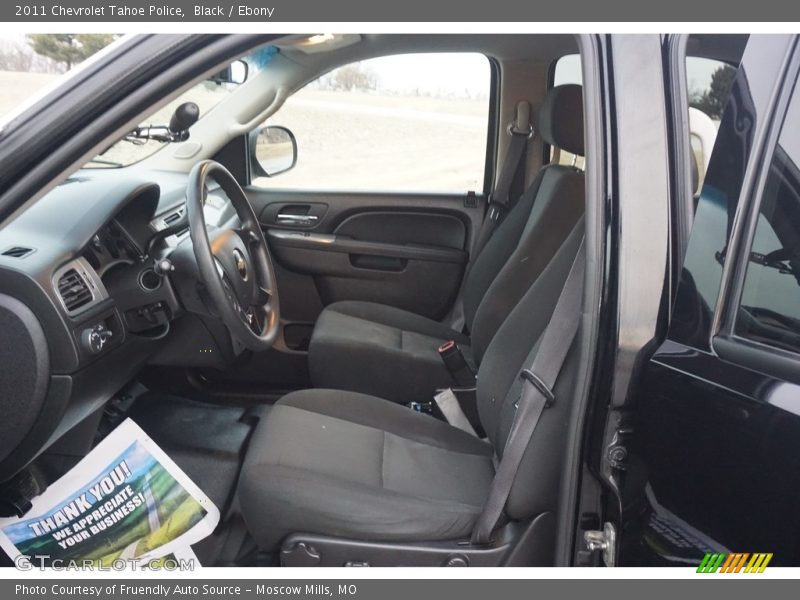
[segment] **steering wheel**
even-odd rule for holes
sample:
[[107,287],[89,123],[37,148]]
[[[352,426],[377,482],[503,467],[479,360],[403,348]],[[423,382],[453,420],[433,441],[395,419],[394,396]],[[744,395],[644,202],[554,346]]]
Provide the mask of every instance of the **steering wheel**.
[[[189,175],[186,197],[186,204],[189,229],[200,278],[206,289],[212,305],[210,309],[218,314],[234,338],[247,348],[256,351],[269,349],[276,339],[279,327],[279,304],[275,274],[268,247],[252,207],[240,185],[225,167],[213,160],[204,160],[195,165]],[[209,177],[217,182],[230,200],[240,220],[241,227],[237,229],[207,229],[203,208],[207,191],[206,182]]]

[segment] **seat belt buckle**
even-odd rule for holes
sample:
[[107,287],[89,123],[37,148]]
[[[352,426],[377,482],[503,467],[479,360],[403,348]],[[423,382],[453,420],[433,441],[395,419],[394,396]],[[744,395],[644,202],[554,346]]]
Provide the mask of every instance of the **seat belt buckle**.
[[555,401],[555,396],[553,392],[541,378],[535,373],[529,369],[523,369],[520,373],[521,378],[535,387],[545,398],[545,407],[550,408]]
[[456,385],[463,387],[471,387],[475,385],[476,375],[472,368],[466,360],[458,344],[454,340],[450,340],[442,344],[438,349],[438,353]]

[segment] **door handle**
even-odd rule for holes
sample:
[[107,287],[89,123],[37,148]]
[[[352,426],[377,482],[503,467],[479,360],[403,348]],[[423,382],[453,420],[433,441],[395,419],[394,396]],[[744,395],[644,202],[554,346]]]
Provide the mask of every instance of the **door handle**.
[[276,223],[288,225],[298,225],[309,226],[315,224],[318,219],[316,215],[281,214],[278,214],[276,218]]

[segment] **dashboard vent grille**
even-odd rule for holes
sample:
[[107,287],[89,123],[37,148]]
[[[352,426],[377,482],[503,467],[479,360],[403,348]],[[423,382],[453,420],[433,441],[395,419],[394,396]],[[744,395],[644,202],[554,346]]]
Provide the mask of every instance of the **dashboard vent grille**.
[[60,295],[68,312],[74,311],[92,301],[93,297],[92,293],[83,277],[74,269],[69,269],[59,278],[57,286]]
[[16,258],[23,258],[31,254],[34,250],[31,248],[15,246],[3,251],[1,255]]

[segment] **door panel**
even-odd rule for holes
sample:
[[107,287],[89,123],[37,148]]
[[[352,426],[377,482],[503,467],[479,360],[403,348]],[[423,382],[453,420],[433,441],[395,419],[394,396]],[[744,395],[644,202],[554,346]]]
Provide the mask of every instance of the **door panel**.
[[[738,273],[757,260],[747,228],[759,213],[775,142],[787,101],[797,70],[797,60],[787,67],[794,41],[790,36],[751,37],[731,90],[698,204],[666,339],[646,367],[636,394],[637,406],[625,492],[627,518],[622,543],[621,565],[697,565],[708,552],[774,553],[771,565],[800,565],[800,388],[791,376],[780,376],[767,367],[781,351],[766,344],[760,347],[761,364],[744,360],[745,353],[730,352],[730,347],[744,348],[748,341],[734,335],[728,321],[747,308],[736,291]],[[795,373],[800,372],[800,355],[794,354]],[[790,134],[797,139],[795,122]]]
[[455,216],[442,214],[429,214],[417,212],[397,212],[373,211],[353,215],[344,220],[335,230],[336,235],[358,240],[382,242],[393,244],[412,244],[422,246],[434,246],[462,250],[465,246],[468,231],[463,221]]
[[648,370],[636,433],[638,456],[646,457],[651,497],[658,505],[649,507],[649,541],[663,537],[657,530],[663,523],[663,507],[704,535],[707,548],[677,548],[666,554],[702,559],[705,551],[756,552],[773,552],[775,565],[796,565],[800,557],[800,516],[796,509],[800,500],[800,387],[741,367],[683,345],[667,341],[655,356]]
[[[471,233],[479,226],[483,199],[475,196],[453,195],[339,193],[271,191],[249,188],[248,195],[258,214],[279,270],[278,279],[284,313],[289,321],[300,320],[307,321],[318,314],[309,309],[342,300],[357,300],[383,303],[437,319],[446,315],[455,300],[469,255],[468,250]],[[289,273],[295,286],[284,288],[281,281]],[[314,290],[315,298],[307,297],[310,290]],[[292,289],[303,290],[296,297]]]

